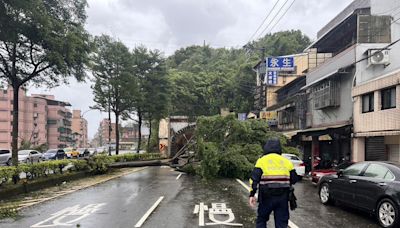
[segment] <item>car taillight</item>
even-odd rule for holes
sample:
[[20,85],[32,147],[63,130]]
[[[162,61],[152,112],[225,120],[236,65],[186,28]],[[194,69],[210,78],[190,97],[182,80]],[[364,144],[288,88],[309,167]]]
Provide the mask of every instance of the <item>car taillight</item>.
[[305,166],[305,163],[302,163],[298,166]]

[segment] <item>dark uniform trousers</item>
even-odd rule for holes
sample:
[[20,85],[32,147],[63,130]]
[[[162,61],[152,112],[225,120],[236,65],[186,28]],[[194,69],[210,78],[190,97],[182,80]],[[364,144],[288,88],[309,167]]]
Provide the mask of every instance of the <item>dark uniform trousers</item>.
[[258,213],[256,223],[256,228],[267,228],[267,222],[269,219],[271,213],[274,212],[275,228],[288,228],[289,213],[288,198],[288,194],[282,194],[275,196],[265,196],[260,199],[259,200]]

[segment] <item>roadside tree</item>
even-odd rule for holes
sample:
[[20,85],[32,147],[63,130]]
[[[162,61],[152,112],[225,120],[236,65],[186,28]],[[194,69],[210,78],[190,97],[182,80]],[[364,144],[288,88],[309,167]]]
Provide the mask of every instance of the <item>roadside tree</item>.
[[93,56],[92,66],[92,70],[94,78],[93,92],[94,96],[94,101],[96,104],[93,108],[101,111],[114,113],[115,117],[115,122],[116,154],[119,154],[119,141],[120,137],[119,128],[119,119],[124,113],[131,109],[133,104],[132,101],[137,95],[137,83],[133,75],[135,66],[133,65],[131,60],[132,56],[127,47],[122,42],[116,41],[105,35],[95,38],[95,52]]
[[86,17],[85,7],[87,6],[86,0],[66,0],[62,1],[44,0],[3,0],[0,4],[0,79],[4,83],[13,88],[13,111],[12,134],[12,159],[13,165],[18,165],[18,153],[19,101],[19,93],[20,89],[30,84],[38,86],[56,86],[66,81],[69,76],[74,76],[78,81],[82,81],[85,76],[85,68],[90,50],[89,35],[84,28]]

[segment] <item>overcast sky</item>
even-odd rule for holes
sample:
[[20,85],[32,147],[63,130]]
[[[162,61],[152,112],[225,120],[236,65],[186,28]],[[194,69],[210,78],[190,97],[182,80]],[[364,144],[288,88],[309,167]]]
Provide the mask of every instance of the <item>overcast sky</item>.
[[[88,0],[89,6],[87,10],[88,18],[86,28],[93,35],[107,34],[121,40],[131,48],[141,44],[153,49],[158,49],[169,55],[179,48],[195,44],[200,44],[204,42],[214,47],[242,47],[249,39],[278,0],[145,0]],[[296,0],[288,12],[276,26],[272,32],[290,29],[300,29],[312,39],[316,39],[316,33],[352,1],[348,0]],[[50,90],[41,88],[31,88],[30,93],[43,93],[54,94],[57,99],[70,102],[73,109],[81,109],[84,113],[93,103],[93,97],[90,86],[90,81],[78,84],[72,78],[70,84],[58,87]],[[107,116],[97,111],[89,111],[84,116],[89,122],[89,137],[92,138],[98,128],[100,120]],[[270,18],[279,10],[286,0],[280,0]],[[282,9],[281,14],[287,9],[293,0],[288,0]],[[265,34],[256,34],[256,38]],[[272,26],[266,29],[267,33]],[[276,24],[276,20],[270,24]],[[267,25],[271,20],[267,20]],[[264,30],[265,26],[259,30]]]

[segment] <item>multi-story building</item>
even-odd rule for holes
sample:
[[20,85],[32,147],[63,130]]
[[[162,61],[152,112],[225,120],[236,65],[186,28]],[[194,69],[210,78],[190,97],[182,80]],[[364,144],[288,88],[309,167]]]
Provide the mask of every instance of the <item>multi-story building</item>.
[[74,143],[76,147],[80,148],[84,148],[88,147],[88,131],[87,124],[88,124],[86,119],[82,117],[81,110],[73,110],[72,115],[72,124],[71,129],[74,136]]
[[[101,136],[101,137],[103,140],[103,145],[108,144],[109,139],[110,121],[107,119],[103,119],[100,123],[99,129]],[[116,140],[115,130],[116,125],[115,123],[111,123],[111,129],[110,136],[111,144],[115,144]]]
[[[23,141],[27,142],[32,146],[38,146],[43,144],[47,144],[49,148],[65,147],[70,145],[71,132],[70,127],[71,112],[65,107],[70,105],[65,102],[55,100],[55,97],[51,95],[37,95],[27,96],[26,91],[21,89],[19,93],[19,145]],[[12,136],[11,138],[13,116],[12,114],[13,92],[11,88],[4,90],[0,90],[0,147],[7,148],[11,148]]]
[[356,46],[356,72],[353,81],[352,97],[354,104],[353,111],[354,123],[353,146],[353,158],[355,161],[372,160],[388,160],[396,162],[400,162],[400,54],[400,16],[396,10],[399,5],[399,0],[371,0],[366,14],[357,18],[363,27],[358,36],[364,41]]
[[[252,69],[257,73],[256,82],[255,101],[254,105],[256,113],[259,113],[259,118],[267,120],[269,126],[273,129],[278,129],[278,113],[275,109],[282,100],[279,100],[277,91],[286,85],[303,76],[305,72],[309,69],[309,53],[302,53],[298,54],[275,57],[268,57],[265,61],[261,61]],[[270,58],[281,59],[287,59],[283,61],[293,62],[292,66],[288,69],[270,69],[267,63]]]
[[[300,53],[291,55],[281,56],[278,58],[293,58],[293,69],[286,71],[281,70],[274,71],[270,71],[266,65],[266,60],[261,61],[252,69],[257,73],[256,82],[255,101],[254,106],[257,111],[264,110],[276,104],[277,102],[277,96],[276,91],[285,85],[296,79],[296,78],[305,74],[303,72],[307,70],[309,66],[308,59],[308,53]],[[275,78],[272,78],[269,73],[275,73]]]
[[[384,154],[385,143],[391,144],[395,141],[391,136],[386,139],[381,134],[393,134],[392,123],[388,122],[374,124],[378,117],[383,117],[383,113],[388,114],[396,111],[396,76],[392,72],[399,67],[398,47],[391,45],[391,50],[386,49],[399,35],[399,26],[395,22],[394,15],[390,15],[399,1],[393,0],[355,0],[324,27],[319,31],[317,40],[306,49],[307,52],[313,51],[317,56],[331,56],[306,74],[306,85],[301,89],[307,93],[306,129],[299,132],[296,137],[305,148],[305,157],[320,156],[323,160],[330,161],[339,160],[350,157],[352,151],[354,152],[352,157],[355,161],[376,159],[375,153]],[[378,83],[369,80],[375,80],[384,75],[394,80],[384,79]],[[364,139],[372,136],[369,131],[381,131],[375,134],[378,138]],[[391,114],[393,119],[387,118],[383,121],[394,121],[399,119]],[[392,60],[389,66],[386,61],[389,55]],[[387,129],[386,133],[382,133],[383,128]],[[381,52],[374,57],[376,51]],[[353,132],[353,119],[354,121],[354,135]],[[361,103],[365,103],[363,109]],[[376,106],[376,112],[372,112]]]
[[[34,146],[36,146],[47,143],[47,104],[46,100],[33,97],[27,96],[25,91],[21,89],[19,92],[19,139],[18,137],[19,144],[23,141],[27,142]],[[9,89],[0,90],[0,148],[10,148],[12,140],[11,131],[12,133],[13,109],[13,91],[10,87]]]
[[55,100],[55,97],[52,95],[43,95],[39,94],[37,95],[31,95],[38,99],[45,99],[47,106],[47,129],[48,139],[47,143],[49,148],[62,148],[70,146],[73,146],[73,141],[71,127],[71,123],[72,114],[67,107],[72,106],[67,102]]

